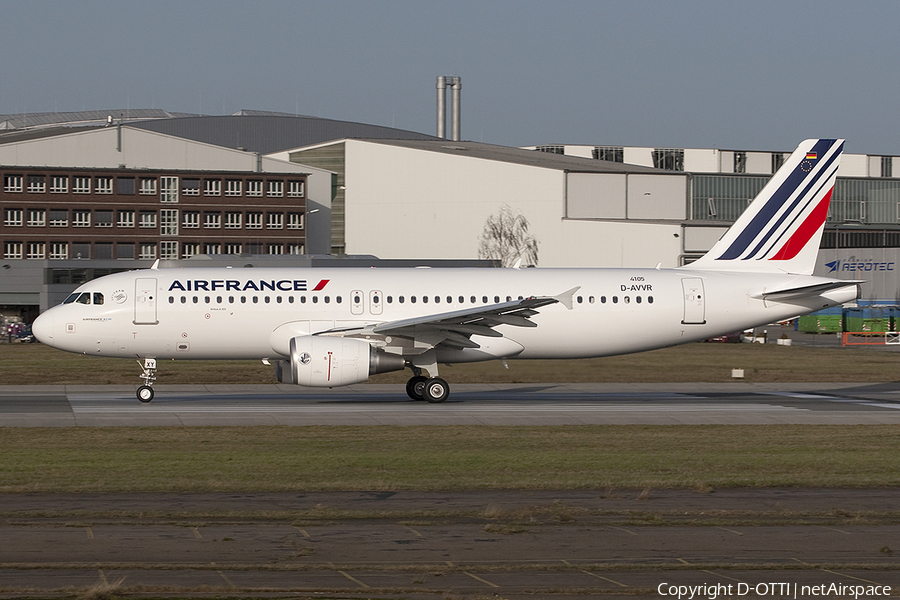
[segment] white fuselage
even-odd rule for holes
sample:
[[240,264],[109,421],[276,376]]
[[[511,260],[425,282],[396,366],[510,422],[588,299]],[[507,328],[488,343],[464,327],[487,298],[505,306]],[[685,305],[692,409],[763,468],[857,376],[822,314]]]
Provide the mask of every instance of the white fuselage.
[[[282,359],[290,355],[289,341],[296,336],[451,312],[526,297],[556,296],[575,287],[570,310],[562,302],[541,307],[531,319],[537,327],[496,326],[503,338],[471,338],[483,346],[481,351],[438,350],[438,362],[461,362],[499,358],[579,358],[630,353],[689,342],[789,318],[855,299],[857,291],[855,283],[825,293],[777,302],[761,298],[766,289],[788,288],[795,282],[833,281],[807,276],[677,269],[381,269],[377,268],[255,269],[192,268],[135,271],[103,277],[82,285],[76,292],[91,292],[88,304],[83,297],[47,310],[33,325],[40,340],[62,349],[95,356],[171,359]],[[386,349],[403,354],[415,350],[389,338],[378,342]]]

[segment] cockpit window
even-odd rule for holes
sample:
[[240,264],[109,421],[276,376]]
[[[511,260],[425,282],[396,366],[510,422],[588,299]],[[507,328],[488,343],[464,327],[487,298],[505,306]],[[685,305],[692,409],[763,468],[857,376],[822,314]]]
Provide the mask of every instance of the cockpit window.
[[87,305],[91,303],[91,292],[83,292],[77,297],[76,302]]
[[93,295],[93,304],[96,305],[102,305],[104,302],[104,296],[103,294],[98,292],[94,292]]
[[68,304],[72,303],[78,298],[79,294],[78,292],[70,294],[64,301],[63,304]]

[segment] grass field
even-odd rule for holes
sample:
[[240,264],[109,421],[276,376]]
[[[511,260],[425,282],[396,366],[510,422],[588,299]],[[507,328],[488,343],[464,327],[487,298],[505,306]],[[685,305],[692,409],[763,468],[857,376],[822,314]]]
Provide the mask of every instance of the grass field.
[[[861,381],[879,382],[900,380],[900,354],[853,348],[828,348],[774,345],[693,343],[639,354],[594,359],[542,361],[509,361],[508,371],[497,361],[441,367],[441,375],[451,383],[522,383],[637,382],[646,383],[731,381],[732,368],[744,369],[746,382],[828,382]],[[40,345],[2,344],[0,348],[0,385],[23,384],[139,384],[140,367],[135,361],[75,355]],[[160,361],[158,384],[274,383],[274,368],[257,361]],[[375,376],[369,380],[374,383],[404,383],[411,374],[406,370]]]
[[77,428],[46,429],[0,428],[0,493],[213,491],[571,489],[642,488],[688,488],[702,491],[724,487],[886,487],[900,485],[900,426],[632,426],[498,427],[481,426],[358,427]]

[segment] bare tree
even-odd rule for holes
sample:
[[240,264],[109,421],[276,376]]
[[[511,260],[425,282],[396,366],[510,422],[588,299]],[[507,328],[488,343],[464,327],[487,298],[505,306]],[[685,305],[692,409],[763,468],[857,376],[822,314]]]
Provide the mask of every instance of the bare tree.
[[529,225],[528,221],[522,214],[515,211],[507,205],[503,205],[498,214],[491,215],[487,218],[480,239],[478,254],[479,258],[499,260],[503,267],[512,267],[521,259],[522,265],[538,265],[538,242],[528,231]]

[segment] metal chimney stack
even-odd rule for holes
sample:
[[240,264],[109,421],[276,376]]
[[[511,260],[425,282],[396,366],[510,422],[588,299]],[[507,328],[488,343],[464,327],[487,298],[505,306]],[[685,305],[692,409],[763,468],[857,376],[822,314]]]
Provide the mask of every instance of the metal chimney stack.
[[459,76],[438,76],[436,85],[437,91],[437,137],[446,138],[446,89],[449,85],[451,89],[451,139],[455,141],[460,140],[460,113],[461,79]]

